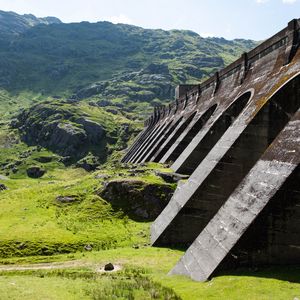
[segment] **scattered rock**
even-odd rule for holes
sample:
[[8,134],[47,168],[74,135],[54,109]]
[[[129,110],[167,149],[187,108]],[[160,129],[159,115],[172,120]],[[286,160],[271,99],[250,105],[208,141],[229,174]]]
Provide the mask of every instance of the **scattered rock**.
[[146,170],[142,169],[132,169],[128,170],[128,173],[137,174],[142,174],[146,172]]
[[21,242],[18,247],[18,249],[20,249],[21,250],[26,248],[26,243],[25,242]]
[[94,178],[97,179],[101,179],[106,180],[110,178],[111,178],[111,176],[106,174],[97,174],[97,176],[96,174]]
[[47,171],[37,166],[32,166],[34,167],[29,167],[26,171],[28,176],[32,178],[39,178],[43,176],[46,172]]
[[22,164],[22,160],[18,160],[13,163],[17,166],[18,166]]
[[147,74],[169,74],[169,69],[167,65],[165,64],[151,63],[144,69],[143,69],[142,73]]
[[105,265],[104,268],[105,271],[113,271],[114,269],[114,265],[111,263],[109,263]]
[[78,201],[79,200],[78,197],[79,196],[73,195],[69,196],[60,196],[56,197],[56,201],[57,201],[61,203],[73,203]]
[[8,189],[4,184],[0,183],[0,191],[3,191]]
[[117,109],[109,108],[107,109],[106,110],[106,111],[115,115],[117,115],[118,114],[118,110]]
[[84,250],[88,251],[92,251],[93,248],[92,245],[88,244],[84,246]]
[[41,163],[48,163],[52,161],[53,159],[53,157],[49,156],[43,156],[35,158],[35,160]]
[[167,182],[170,183],[175,183],[179,181],[180,180],[188,179],[189,177],[189,175],[185,175],[177,173],[173,173],[163,172],[156,171],[155,173],[156,175],[161,177],[162,178]]
[[84,169],[89,172],[92,171],[96,170],[96,168],[100,166],[100,162],[98,158],[92,155],[88,155],[76,163],[76,167],[79,167]]
[[111,105],[111,102],[106,100],[101,100],[96,103],[98,105],[96,106],[102,107],[106,107]]

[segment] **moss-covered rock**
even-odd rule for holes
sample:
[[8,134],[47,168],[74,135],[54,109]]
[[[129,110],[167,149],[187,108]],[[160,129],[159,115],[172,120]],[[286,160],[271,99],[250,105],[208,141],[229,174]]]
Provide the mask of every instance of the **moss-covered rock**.
[[118,210],[120,209],[132,219],[141,220],[154,220],[159,215],[173,195],[174,187],[168,184],[149,183],[139,180],[119,179],[121,180],[113,180],[106,183],[103,190],[99,191],[100,196],[111,204],[113,208]]
[[92,145],[100,145],[106,134],[102,126],[96,122],[88,119],[88,117],[79,115],[77,113],[70,105],[66,104],[62,106],[55,103],[49,104],[42,103],[34,106],[29,109],[23,111],[18,115],[16,120],[13,122],[12,127],[18,128],[20,132],[23,141],[30,145],[39,145],[49,149],[58,154],[64,156],[69,156],[73,158],[83,157],[87,152],[88,147]]

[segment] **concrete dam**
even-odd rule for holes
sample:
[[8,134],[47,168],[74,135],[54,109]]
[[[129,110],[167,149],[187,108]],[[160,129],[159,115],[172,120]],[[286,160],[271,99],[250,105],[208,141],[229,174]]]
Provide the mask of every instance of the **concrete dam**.
[[156,246],[171,246],[184,248],[186,252],[169,273],[189,276],[196,281],[205,281],[222,269],[268,265],[290,265],[300,264],[300,57],[300,19],[294,19],[282,30],[251,51],[243,54],[240,58],[199,85],[180,85],[176,90],[176,100],[168,106],[155,108],[153,115],[145,123],[145,127],[127,152],[122,161],[126,163],[137,163],[150,162],[170,163],[174,172],[189,175],[187,180],[180,181],[172,199],[151,226],[151,243]]

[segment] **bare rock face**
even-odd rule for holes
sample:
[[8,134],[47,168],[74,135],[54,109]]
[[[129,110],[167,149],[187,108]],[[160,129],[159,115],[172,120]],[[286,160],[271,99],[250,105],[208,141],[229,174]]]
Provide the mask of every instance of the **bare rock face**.
[[85,117],[80,116],[67,104],[60,105],[53,103],[52,104],[45,103],[36,105],[20,113],[15,120],[11,123],[11,127],[19,129],[22,140],[29,145],[38,145],[46,148],[64,157],[70,157],[70,160],[76,160],[80,159],[86,155],[90,147],[96,146],[103,147],[103,140],[106,136],[106,133],[103,127],[99,124]]
[[87,139],[90,143],[95,144],[99,143],[104,134],[104,130],[102,126],[99,124],[93,121],[89,120],[85,118],[80,118],[76,120],[77,125],[78,124],[80,124],[82,125],[87,137]]
[[111,204],[117,210],[123,210],[130,218],[138,220],[153,220],[157,217],[167,204],[173,194],[174,190],[173,186],[167,184],[147,183],[143,181],[123,179],[124,180],[115,180],[107,182],[103,190],[99,192],[100,196]]

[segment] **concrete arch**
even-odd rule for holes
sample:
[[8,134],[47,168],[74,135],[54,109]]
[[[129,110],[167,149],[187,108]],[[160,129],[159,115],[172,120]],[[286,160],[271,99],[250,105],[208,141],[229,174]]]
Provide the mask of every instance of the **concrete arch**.
[[173,107],[172,108],[170,114],[168,114],[168,109],[164,108],[163,112],[158,113],[158,109],[155,110],[158,120],[157,118],[157,123],[152,131],[152,133],[146,138],[144,140],[135,152],[134,151],[131,157],[128,161],[133,163],[139,161],[140,161],[140,155],[144,153],[146,147],[147,149],[150,144],[153,145],[154,140],[156,143],[157,139],[157,136],[160,136],[162,132],[166,129],[166,125],[167,126],[180,116],[180,114],[176,113],[177,111],[183,113],[182,109],[183,107],[183,103],[180,103],[176,102],[176,104],[171,106]]
[[144,148],[155,136],[157,134],[165,127],[163,126],[167,126],[167,123],[162,121],[162,122],[157,123],[155,126],[149,133],[142,141],[140,145],[138,147],[133,153],[129,160],[129,162],[133,162],[133,161],[139,154]]
[[142,162],[148,161],[151,156],[158,150],[165,141],[179,125],[182,121],[183,120],[183,116],[181,116],[175,123],[172,127],[170,127],[168,131],[162,136],[161,137],[152,148],[154,148],[148,152],[141,161]]
[[205,135],[196,145],[189,146],[186,149],[172,165],[172,169],[177,172],[185,174],[191,174],[214,146],[222,136],[244,109],[251,98],[252,95],[250,91],[247,91],[237,98],[231,104],[221,115],[213,124]]
[[131,159],[144,144],[145,142],[146,144],[147,139],[153,135],[159,128],[160,127],[160,123],[156,123],[158,124],[152,124],[154,125],[150,127],[146,130],[144,135],[135,143],[133,148],[128,155],[127,157],[126,155],[126,162],[130,162]]
[[121,162],[127,162],[130,156],[135,152],[142,141],[144,141],[144,140],[148,133],[152,130],[154,125],[151,125],[151,124],[141,132],[136,138],[135,142],[131,145],[127,151],[126,155],[122,158]]
[[182,133],[189,125],[197,114],[197,111],[196,111],[190,115],[181,125],[180,123],[177,129],[175,126],[173,134],[165,137],[165,139],[162,144],[161,142],[160,148],[154,149],[157,151],[153,151],[149,157],[152,157],[151,160],[151,161],[158,162],[160,159],[167,151],[170,147],[177,139]]
[[[274,140],[300,107],[300,74],[293,77],[268,97],[260,109],[246,122],[240,122],[239,131],[229,129],[219,142],[211,151],[190,177],[189,182],[178,188],[168,205],[162,213],[153,224],[151,230],[152,243],[164,244],[169,243],[171,239],[173,243],[188,244],[192,242],[200,231],[206,226],[209,221],[232,193]],[[188,223],[191,230],[185,230],[184,236],[180,235],[182,228],[183,220]],[[256,106],[260,99],[259,99],[252,103],[254,113]]]
[[147,153],[148,149],[150,149],[160,138],[164,136],[167,131],[168,133],[169,128],[172,127],[173,122],[169,121],[164,121],[163,125],[161,128],[161,130],[156,133],[158,134],[153,135],[152,139],[149,139],[149,141],[139,152],[132,161],[135,163],[137,163],[141,162],[144,157]]
[[192,125],[187,131],[183,132],[179,138],[177,139],[160,160],[160,163],[164,163],[168,161],[174,162],[184,150],[192,140],[205,124],[213,114],[217,108],[217,104],[214,104],[203,113],[199,118],[194,121]]

